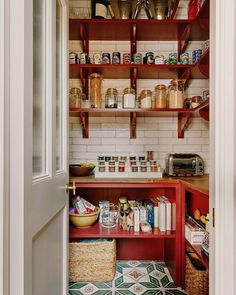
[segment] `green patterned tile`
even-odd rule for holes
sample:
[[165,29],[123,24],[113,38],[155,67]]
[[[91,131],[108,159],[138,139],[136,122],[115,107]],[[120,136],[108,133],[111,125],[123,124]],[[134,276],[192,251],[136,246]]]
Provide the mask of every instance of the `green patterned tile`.
[[118,290],[120,291],[115,291],[115,295],[133,295],[136,294],[128,290]]
[[170,283],[170,281],[167,275],[165,276],[160,280],[163,287],[167,287],[165,286]]
[[123,261],[119,261],[118,264],[121,268],[131,268],[131,267],[128,263]]
[[78,290],[74,290],[74,291],[69,290],[69,293],[67,294],[72,295],[83,295],[83,293],[82,292]]
[[89,283],[85,282],[77,282],[75,283],[70,283],[69,285],[69,289],[73,289],[71,290],[76,289],[80,289],[87,285]]
[[160,264],[156,264],[156,266],[155,264],[156,270],[160,271],[160,272],[165,274],[166,273],[165,268],[164,266]]
[[170,282],[164,287],[167,288],[177,288],[174,282]]
[[108,289],[112,287],[112,281],[110,282],[92,282],[91,284],[98,288],[99,289]]
[[123,276],[120,277],[116,279],[115,280],[115,287],[119,286],[120,284],[124,282]]
[[95,295],[112,295],[112,291],[108,290],[98,290],[95,292],[91,294]]
[[137,267],[143,267],[148,268],[149,266],[153,266],[152,263],[148,262],[143,262],[139,264],[138,263]]
[[167,295],[186,295],[186,293],[178,289],[174,289],[172,290],[166,290],[165,293]]
[[161,290],[149,290],[145,291],[142,295],[164,295],[163,291]]
[[122,266],[121,266],[118,264],[117,263],[116,270],[116,271],[120,273],[121,274],[123,274],[123,270]]
[[117,286],[117,289],[128,289],[134,285],[136,283],[127,283],[125,282]]
[[147,266],[147,272],[150,273],[153,271],[154,271],[154,267],[153,264],[149,264],[151,265]]

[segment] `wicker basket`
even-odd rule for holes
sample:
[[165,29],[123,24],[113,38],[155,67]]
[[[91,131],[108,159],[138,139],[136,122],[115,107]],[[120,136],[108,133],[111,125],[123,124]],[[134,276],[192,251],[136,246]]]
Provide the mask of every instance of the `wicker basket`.
[[199,258],[195,257],[191,254],[186,254],[186,259],[185,280],[185,287],[188,295],[208,295],[209,293],[209,282],[208,269],[205,268],[198,259]]
[[98,241],[90,243],[69,243],[69,277],[70,281],[74,282],[79,281],[95,281],[99,282],[104,281],[110,281],[114,278],[116,271],[116,243],[114,239],[110,241]]

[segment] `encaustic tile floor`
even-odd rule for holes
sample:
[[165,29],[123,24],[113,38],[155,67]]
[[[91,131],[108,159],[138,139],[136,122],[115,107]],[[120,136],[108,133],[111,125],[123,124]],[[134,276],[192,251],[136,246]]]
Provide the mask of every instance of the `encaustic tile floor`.
[[83,294],[92,295],[131,295],[135,294],[140,295],[176,295],[187,294],[181,289],[176,287],[164,262],[156,261],[117,261],[116,272],[116,276],[112,281],[108,282],[70,282],[69,287],[69,295],[79,295]]

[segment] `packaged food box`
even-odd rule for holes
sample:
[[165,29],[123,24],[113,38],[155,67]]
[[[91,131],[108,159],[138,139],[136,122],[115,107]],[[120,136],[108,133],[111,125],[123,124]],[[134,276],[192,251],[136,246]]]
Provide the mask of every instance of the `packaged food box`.
[[193,245],[201,245],[203,241],[205,232],[204,228],[199,224],[191,217],[188,217],[185,224],[185,236],[188,241]]

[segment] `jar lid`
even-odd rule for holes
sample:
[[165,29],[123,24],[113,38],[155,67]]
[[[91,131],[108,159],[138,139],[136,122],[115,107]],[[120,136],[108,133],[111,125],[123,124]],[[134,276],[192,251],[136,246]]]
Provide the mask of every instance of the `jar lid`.
[[124,89],[124,94],[135,94],[135,90],[132,88],[127,87],[127,88]]
[[187,81],[184,79],[173,79],[173,81],[172,79],[170,83],[173,85],[178,85],[183,84]]
[[88,76],[90,76],[90,78],[98,78],[102,79],[102,75],[101,75],[98,73],[92,73]]
[[156,89],[160,90],[165,89],[166,90],[167,89],[166,85],[162,84],[158,84],[160,85],[156,85],[155,90],[158,90]]
[[144,97],[148,95],[148,96],[152,95],[152,91],[148,89],[145,89],[141,91],[141,96],[145,96]]
[[108,88],[106,92],[107,95],[118,95],[118,92],[116,88]]
[[82,92],[79,88],[75,87],[73,87],[70,89],[70,93],[73,94],[81,94]]

